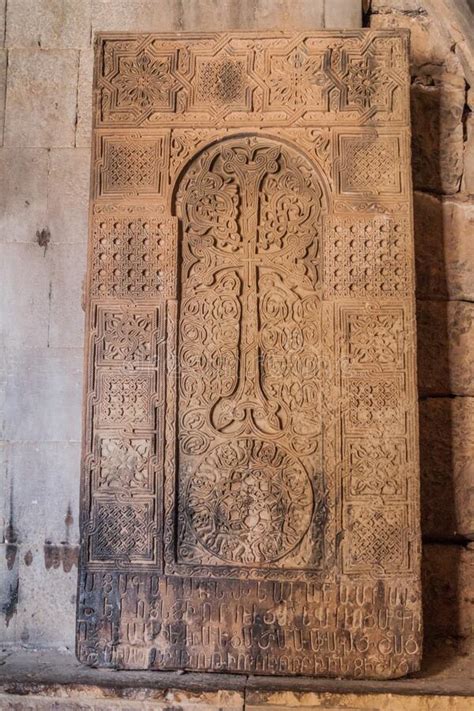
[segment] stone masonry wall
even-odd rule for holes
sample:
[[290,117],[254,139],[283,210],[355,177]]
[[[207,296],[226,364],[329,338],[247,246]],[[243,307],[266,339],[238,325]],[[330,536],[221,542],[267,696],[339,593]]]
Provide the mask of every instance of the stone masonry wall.
[[472,50],[472,21],[466,0],[373,0],[365,3],[364,25],[374,28],[409,28],[411,38],[413,187],[417,291],[418,362],[420,406],[420,455],[422,482],[422,528],[424,539],[424,598],[426,635],[472,638],[473,624],[474,534],[474,177],[474,86],[474,68]]
[[[361,22],[360,0],[7,0],[0,2],[0,84],[0,219],[2,311],[2,447],[0,519],[0,642],[10,646],[73,648],[78,539],[78,508],[81,419],[83,320],[81,293],[86,259],[93,32],[100,30],[173,30],[359,27]],[[412,29],[415,222],[418,276],[421,446],[423,482],[423,519],[428,633],[468,638],[472,630],[472,553],[467,543],[474,535],[472,487],[474,437],[473,320],[474,279],[473,274],[474,167],[472,155],[474,130],[469,103],[469,58],[461,21],[451,27],[441,0],[374,0],[366,5],[365,23],[375,27],[403,26]]]

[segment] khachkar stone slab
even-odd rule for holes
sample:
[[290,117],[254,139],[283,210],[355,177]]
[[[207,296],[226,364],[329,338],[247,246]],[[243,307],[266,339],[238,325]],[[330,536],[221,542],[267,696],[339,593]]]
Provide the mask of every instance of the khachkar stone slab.
[[266,674],[381,678],[401,676],[418,668],[421,644],[413,261],[406,33],[364,30],[348,32],[100,35],[96,47],[92,204],[86,301],[87,329],[81,524],[82,542],[77,638],[77,657],[88,665],[133,669],[184,669]]

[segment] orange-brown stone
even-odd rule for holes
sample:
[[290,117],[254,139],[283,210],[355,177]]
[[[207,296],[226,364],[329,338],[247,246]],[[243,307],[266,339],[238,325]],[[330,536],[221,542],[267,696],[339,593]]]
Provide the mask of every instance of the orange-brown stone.
[[378,679],[402,676],[419,668],[421,650],[417,426],[415,360],[414,275],[410,189],[407,33],[387,31],[349,32],[243,32],[167,35],[105,34],[97,39],[93,144],[93,178],[86,304],[87,322],[87,381],[82,488],[82,549],[77,641],[77,656],[88,665],[132,669],[177,669]]

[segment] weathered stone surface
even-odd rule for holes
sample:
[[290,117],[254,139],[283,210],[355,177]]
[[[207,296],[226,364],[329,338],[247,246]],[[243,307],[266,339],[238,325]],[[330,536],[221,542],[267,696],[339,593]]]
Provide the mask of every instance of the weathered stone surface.
[[462,65],[449,43],[449,38],[441,30],[439,19],[435,19],[427,14],[418,13],[414,16],[405,15],[398,12],[387,14],[375,14],[371,16],[370,24],[372,28],[383,28],[388,29],[405,28],[410,30],[410,57],[412,74],[418,76],[437,76],[441,73],[445,73],[462,76]]
[[465,98],[464,82],[461,80],[454,82],[442,80],[426,82],[419,80],[412,84],[411,100],[412,112],[412,151],[414,187],[420,190],[425,190],[448,194],[455,194],[459,189],[463,172],[464,141],[462,120]]
[[444,32],[440,21],[429,14],[417,13],[413,16],[397,12],[382,12],[370,16],[370,27],[393,29],[402,26],[410,30],[410,46],[411,72],[415,80],[412,85],[413,176],[416,189],[452,194],[458,191],[463,171],[463,128],[462,121],[465,98],[465,87],[462,63],[454,50],[455,46],[448,33]]
[[246,693],[245,711],[296,711],[301,708],[307,711],[341,711],[345,709],[352,711],[470,711],[472,700],[461,696],[452,696],[448,697],[427,695],[421,696],[415,695],[411,696],[391,694],[327,694],[288,692],[261,692],[255,691]]
[[5,42],[5,31],[6,9],[6,0],[0,0],[0,47],[3,47]]
[[466,200],[443,199],[426,193],[414,192],[414,213],[416,268],[417,296],[423,299],[454,299],[474,301],[474,204]]
[[413,13],[426,14],[425,3],[421,0],[370,0],[370,8],[372,15],[378,13],[391,13],[395,11]]
[[[324,2],[317,0],[311,2],[295,3],[290,0],[250,0],[247,16],[253,11],[254,15],[255,29],[296,29],[305,30],[316,29],[324,27],[324,15],[325,9]],[[248,22],[245,16],[240,20],[239,28],[248,29],[253,26],[251,14]],[[201,0],[200,5],[205,6],[207,0]],[[228,29],[233,29],[231,24]],[[188,25],[189,30],[193,28]]]
[[437,19],[438,26],[445,36],[451,49],[459,58],[466,81],[469,86],[474,86],[474,45],[472,41],[472,24],[473,14],[472,1],[466,0],[425,0],[431,16]]
[[[90,176],[90,151],[85,148],[67,148],[65,149],[52,149],[49,154],[50,160],[48,179],[48,207],[46,225],[50,232],[52,249],[57,245],[67,244],[86,245],[88,230],[88,207]],[[69,279],[73,273],[76,280],[83,280],[86,268],[80,259],[75,269],[62,276]],[[73,301],[73,296],[69,295],[69,301]]]
[[77,103],[78,107],[77,112],[77,119],[75,143],[77,147],[90,147],[91,143],[92,115],[92,90],[93,68],[93,50],[81,50],[79,64],[78,94]]
[[425,634],[428,638],[433,636],[468,637],[472,635],[474,619],[474,551],[459,545],[445,545],[425,544],[423,548],[422,569],[424,624]]
[[[92,25],[94,31],[115,30],[142,31],[156,31],[179,30],[201,31],[209,29],[315,29],[324,27],[324,0],[315,0],[295,3],[290,0],[186,0],[185,4],[167,0],[158,4],[152,0],[136,0],[132,3],[122,0],[93,0],[92,11]],[[357,0],[345,1],[345,8],[341,8],[340,0],[334,3],[336,7],[326,8],[326,16],[330,18],[328,27],[359,27],[361,22],[360,13],[360,6]]]
[[[80,460],[80,442],[59,441],[55,432],[51,432],[49,437],[25,442],[20,436],[8,444],[8,465],[10,469],[10,476],[15,480],[13,501],[9,508],[9,520],[14,521],[14,528],[18,532],[24,555],[29,548],[40,545],[42,564],[44,569],[44,559],[43,546],[47,541],[55,545],[65,541],[72,545],[78,545],[78,490],[72,492],[70,483],[77,479]],[[28,477],[19,477],[18,472],[28,471]],[[41,534],[41,539],[36,538],[39,530]]]
[[466,99],[466,103],[471,112],[474,110],[474,87],[469,87],[467,90],[466,95],[467,93]]
[[305,2],[296,4],[288,0],[244,0],[239,2],[235,0],[224,0],[220,2],[216,0],[192,0],[185,6],[183,14],[179,18],[180,25],[186,30],[192,31],[194,29],[205,30],[206,26],[218,26],[223,29],[304,29],[323,28],[324,3],[320,0],[309,3]]
[[16,694],[24,696],[41,692],[45,697],[50,693],[62,699],[81,699],[87,695],[99,700],[109,699],[111,703],[124,698],[128,701],[145,701],[160,700],[163,691],[181,690],[180,700],[186,698],[186,693],[229,691],[245,692],[246,698],[255,698],[254,692],[306,692],[323,696],[326,700],[344,695],[359,695],[370,694],[373,701],[385,694],[412,696],[427,695],[474,696],[474,682],[471,663],[472,647],[467,638],[430,638],[424,654],[422,670],[416,675],[405,679],[380,681],[327,679],[303,677],[247,676],[243,675],[188,673],[153,671],[134,671],[132,686],[130,673],[126,671],[90,668],[80,664],[72,653],[65,650],[34,650],[26,648],[10,650],[0,657],[0,693]]
[[[0,542],[4,542],[8,539],[9,517],[11,502],[12,481],[8,471],[7,443],[2,441],[0,444],[0,484],[4,493],[0,500]],[[4,412],[4,387],[0,396],[0,404]]]
[[[11,496],[4,497],[9,510],[5,510],[4,544],[0,546],[0,601],[0,634],[3,643],[57,647],[67,644],[73,649],[74,635],[74,610],[77,581],[78,534],[77,527],[78,516],[77,493],[70,484],[77,480],[80,443],[22,442],[6,445],[1,487],[4,492],[11,490]],[[7,420],[11,412],[11,408],[3,410],[3,415]],[[21,403],[16,407],[21,412]]]
[[[157,695],[153,700],[123,701],[116,698],[112,701],[83,694],[78,698],[62,699],[58,702],[54,696],[47,695],[41,696],[34,694],[30,696],[8,695],[0,694],[0,700],[1,708],[5,711],[49,711],[53,708],[60,708],[65,711],[110,711],[123,709],[123,711],[180,711],[214,711],[244,711],[243,695],[235,692],[194,693],[190,692],[182,693],[170,690]],[[452,711],[458,711],[458,707],[454,706]],[[55,706],[59,703],[60,707]]]
[[5,145],[9,147],[65,147],[74,145],[76,113],[76,100],[79,52],[72,50],[46,50],[10,49],[7,82],[7,107],[5,123]]
[[90,46],[91,36],[90,2],[86,0],[14,0],[8,4],[8,18],[6,40],[6,47],[39,47],[43,49],[60,48],[78,48]]
[[464,146],[464,170],[462,184],[462,190],[471,195],[474,195],[474,117],[471,112],[467,117],[465,123],[466,138]]
[[0,146],[3,145],[3,136],[4,126],[5,108],[6,83],[7,65],[7,52],[3,50],[0,50]]
[[[98,38],[90,243],[86,300],[87,381],[82,498],[83,543],[78,622],[78,659],[101,667],[234,671],[267,675],[398,678],[419,667],[421,634],[418,568],[419,537],[414,316],[410,176],[405,146],[409,130],[407,33],[299,33],[275,31],[260,34],[105,35]],[[183,605],[191,611],[177,636],[166,631]],[[379,78],[391,75],[399,90]]]
[[[231,703],[229,699],[204,694],[194,695],[188,693],[179,695],[179,704],[175,701],[173,692],[168,692],[166,699],[147,701],[128,701],[113,700],[113,707],[109,701],[84,694],[80,699],[61,699],[59,707],[65,711],[112,711],[112,709],[131,711],[142,709],[146,711],[173,711],[178,708],[183,711],[222,711],[226,709],[252,711],[296,711],[301,708],[307,711],[341,711],[345,709],[352,711],[470,711],[473,699],[463,696],[417,695],[413,696],[386,694],[325,694],[284,692],[264,693],[252,692],[244,707],[243,696],[237,702]],[[4,711],[50,711],[57,702],[54,696],[33,694],[28,696],[0,694],[0,702]]]
[[[10,643],[30,646],[74,649],[74,628],[72,624],[77,590],[77,566],[75,565],[69,573],[65,573],[63,568],[46,570],[42,545],[31,549],[23,547],[20,550],[20,564],[19,597],[14,621],[15,625],[14,634],[9,638]],[[29,551],[33,558],[28,566],[24,563],[25,554]],[[40,606],[38,600],[43,600]]]
[[127,0],[92,0],[92,32],[107,31],[128,31],[133,32],[156,31],[160,29],[164,31],[176,30],[180,29],[180,21],[185,12],[183,4],[170,0],[164,0],[159,3],[149,0],[136,0],[132,3]]
[[[20,579],[21,596],[18,611],[20,626],[20,638],[24,644],[31,644],[31,640],[38,640],[35,644],[46,647],[74,649],[73,611],[76,604],[77,584],[77,569],[78,547],[72,550],[76,562],[67,574],[63,567],[47,569],[44,553],[40,546],[34,552],[33,562],[27,567],[22,556]],[[37,601],[38,597],[44,600],[44,604],[38,609]]]
[[[37,646],[59,647],[65,644],[72,649],[74,644],[73,623],[77,581],[78,537],[77,492],[71,491],[70,482],[76,480],[80,458],[80,443],[36,441],[9,443],[7,452],[9,473],[14,483],[14,494],[9,515],[17,535],[16,561],[18,565],[17,585],[18,591],[13,622],[16,628],[12,641],[16,639],[27,645],[34,639]],[[39,530],[42,538],[37,540]],[[44,600],[39,606],[38,599]],[[52,619],[55,624],[48,624]]]
[[[3,323],[9,323],[9,328],[4,330],[2,346],[16,348],[23,348],[46,347],[48,342],[50,267],[49,261],[44,254],[44,249],[37,244],[28,244],[16,242],[0,244],[0,262],[4,265],[9,264],[9,269],[2,269],[0,311]],[[28,265],[28,289],[18,288],[25,280],[25,265]],[[14,312],[15,318],[10,317]]]
[[[13,643],[18,639],[16,627],[19,585],[19,534],[16,523],[12,517],[11,513],[15,495],[14,487],[15,483],[12,472],[9,466],[8,446],[7,442],[3,441],[0,445],[0,490],[2,494],[0,498],[0,639],[4,645]],[[6,415],[4,390],[6,373],[2,372],[2,392],[0,396],[0,403],[3,419]]]
[[86,265],[86,243],[81,244],[67,244],[55,245],[53,249],[50,288],[49,296],[50,302],[48,342],[51,348],[82,348],[84,340],[83,328],[84,316],[82,308],[82,294]]
[[420,452],[422,531],[425,536],[441,539],[457,535],[474,538],[474,399],[469,397],[460,398],[429,398],[420,402]]
[[6,544],[0,544],[0,572],[2,584],[0,588],[0,603],[1,607],[0,622],[0,633],[4,647],[9,646],[13,646],[18,638],[16,629],[17,593],[18,576],[8,569],[5,558]]
[[[4,431],[5,438],[10,441],[80,441],[81,431],[81,407],[83,360],[81,349],[24,349],[20,345],[18,350],[6,353],[6,421]],[[34,314],[29,319],[34,319]]]
[[48,153],[46,149],[10,149],[5,147],[0,150],[0,202],[1,222],[0,239],[4,242],[25,242],[30,244],[38,241],[36,233],[47,227]]
[[473,377],[474,359],[474,304],[465,302],[417,301],[418,354],[418,379],[420,392],[424,395],[474,395],[474,381]]
[[[0,633],[3,645],[13,642],[17,637],[17,623],[20,571],[20,559],[17,533],[16,529],[10,526],[10,521],[7,519],[0,529]],[[3,472],[0,472],[0,484],[4,492],[8,491],[4,486]],[[2,462],[2,470],[8,463]]]
[[[360,0],[330,0],[330,2],[325,2],[324,7],[324,27],[327,29],[348,29],[360,27],[362,22],[362,5]],[[292,5],[290,1],[289,5]]]

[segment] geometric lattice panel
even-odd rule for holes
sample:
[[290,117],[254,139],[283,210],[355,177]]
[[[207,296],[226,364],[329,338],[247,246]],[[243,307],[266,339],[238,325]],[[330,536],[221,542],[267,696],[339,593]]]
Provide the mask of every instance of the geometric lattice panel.
[[404,508],[400,506],[369,507],[363,505],[355,506],[348,507],[346,524],[351,533],[345,566],[345,572],[382,572],[401,571],[409,566],[408,555],[408,540],[404,534],[406,530],[406,513]]
[[95,513],[95,533],[92,544],[92,559],[103,560],[114,560],[118,558],[123,558],[127,560],[136,560],[145,559],[151,556],[151,542],[149,532],[151,520],[151,513],[147,504],[132,505],[97,503]]

